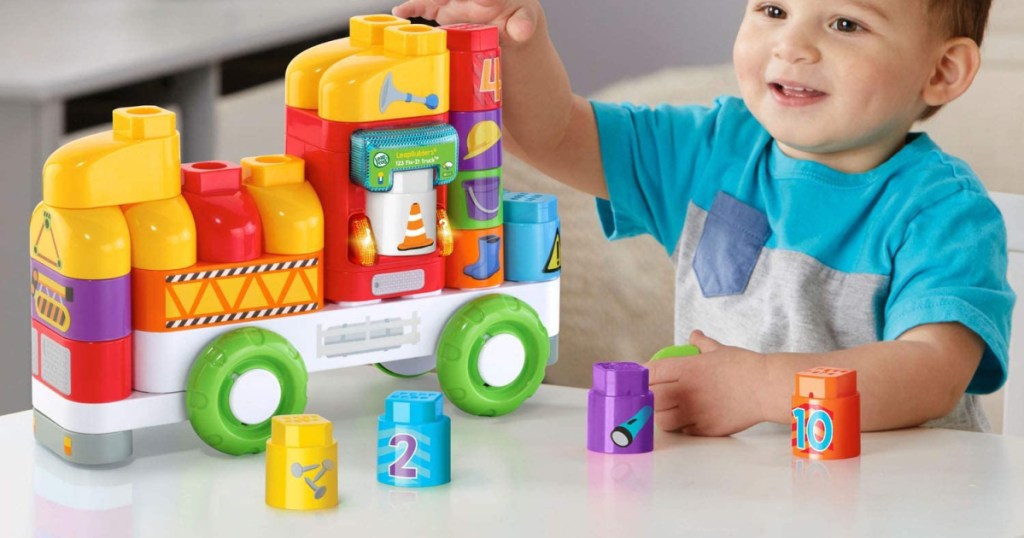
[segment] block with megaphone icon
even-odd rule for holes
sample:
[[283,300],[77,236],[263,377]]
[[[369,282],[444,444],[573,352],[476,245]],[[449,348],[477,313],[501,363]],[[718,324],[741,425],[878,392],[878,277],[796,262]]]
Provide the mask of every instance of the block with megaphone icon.
[[401,91],[395,87],[393,80],[393,74],[389,72],[386,76],[382,86],[379,103],[380,111],[383,115],[391,104],[396,102],[419,103],[423,105],[430,110],[434,110],[438,107],[439,101],[438,95],[433,93],[422,96],[415,95],[411,93]]
[[343,58],[327,69],[320,79],[319,88],[318,117],[331,121],[356,123],[419,117],[446,113],[449,107],[448,86],[448,55],[445,31],[419,24],[397,24],[382,28],[383,47],[371,47]]

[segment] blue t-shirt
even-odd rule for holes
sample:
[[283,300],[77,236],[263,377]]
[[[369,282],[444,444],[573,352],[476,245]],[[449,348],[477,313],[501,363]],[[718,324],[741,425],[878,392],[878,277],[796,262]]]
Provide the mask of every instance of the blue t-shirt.
[[697,327],[725,343],[762,351],[825,352],[898,337],[907,330],[926,323],[959,322],[977,333],[988,346],[967,392],[988,394],[1005,382],[1013,293],[1006,280],[1007,260],[1005,223],[974,173],[964,162],[943,152],[924,133],[909,133],[906,145],[886,162],[866,173],[846,174],[823,165],[786,156],[739,99],[724,96],[711,107],[641,106],[592,103],[597,122],[609,200],[598,199],[598,213],[609,239],[650,233],[677,262],[676,339],[681,342]]

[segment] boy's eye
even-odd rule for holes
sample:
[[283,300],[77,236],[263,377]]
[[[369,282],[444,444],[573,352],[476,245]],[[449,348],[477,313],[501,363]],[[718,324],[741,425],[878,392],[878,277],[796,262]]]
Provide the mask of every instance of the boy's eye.
[[786,13],[780,7],[772,5],[762,6],[761,10],[763,14],[770,18],[776,19],[780,19],[785,18]]
[[862,29],[862,27],[857,23],[851,20],[844,18],[838,18],[830,25],[832,29],[846,33],[852,33]]

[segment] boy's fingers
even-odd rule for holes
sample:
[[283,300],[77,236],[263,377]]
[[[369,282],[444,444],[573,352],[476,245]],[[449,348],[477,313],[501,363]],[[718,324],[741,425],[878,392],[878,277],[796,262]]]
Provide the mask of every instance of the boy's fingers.
[[536,26],[536,20],[537,16],[534,10],[522,7],[515,11],[506,24],[506,32],[513,41],[521,43],[527,41],[534,33]]
[[691,357],[673,357],[646,363],[649,373],[649,385],[655,385],[665,383],[677,383],[685,378],[685,371],[690,361]]
[[392,8],[391,14],[401,18],[412,18],[421,16],[424,10],[422,3],[415,0],[410,0]]
[[663,431],[672,432],[678,431],[682,429],[690,427],[692,423],[683,409],[679,407],[676,407],[671,409],[655,412],[654,417],[656,426]]
[[674,376],[674,368],[672,368],[674,359],[663,359],[646,365],[649,371],[649,385],[653,386],[659,384],[676,382],[679,378]]
[[724,346],[719,342],[707,336],[701,330],[694,330],[690,336],[690,343],[697,346],[700,349],[701,353],[708,353],[716,350]]
[[666,383],[662,384],[649,386],[654,398],[654,408],[655,412],[666,410],[678,407],[680,398],[678,392],[679,388],[673,384]]
[[447,4],[447,0],[408,0],[392,9],[392,15],[402,18],[411,18],[418,17],[430,20],[437,20],[439,11],[443,5]]

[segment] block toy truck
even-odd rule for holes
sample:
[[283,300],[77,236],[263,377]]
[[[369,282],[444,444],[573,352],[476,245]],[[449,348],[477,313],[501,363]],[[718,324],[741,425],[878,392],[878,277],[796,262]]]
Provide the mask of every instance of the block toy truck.
[[[204,443],[230,455],[264,451],[274,416],[304,414],[308,373],[370,363],[395,376],[416,376],[436,368],[442,391],[453,404],[468,413],[491,416],[512,412],[539,387],[546,366],[556,358],[559,317],[558,244],[530,243],[542,252],[505,251],[500,163],[500,59],[496,28],[472,25],[433,28],[382,14],[352,18],[349,37],[319,45],[298,54],[287,69],[286,153],[245,158],[239,163],[216,161],[181,164],[174,113],[152,105],[115,109],[112,130],[70,142],[52,154],[43,168],[43,198],[30,219],[33,402],[37,442],[70,462],[103,465],[130,457],[133,430],[188,420]],[[504,281],[505,257],[542,263],[530,281]],[[516,200],[515,214],[530,214],[530,197]],[[549,200],[540,214],[554,209]]]

